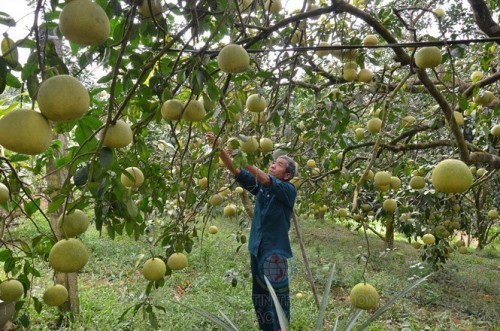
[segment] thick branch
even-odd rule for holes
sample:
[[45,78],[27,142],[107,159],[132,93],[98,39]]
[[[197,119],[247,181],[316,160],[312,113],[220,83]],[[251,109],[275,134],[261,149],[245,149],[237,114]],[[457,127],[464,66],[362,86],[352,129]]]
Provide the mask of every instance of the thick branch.
[[482,87],[487,86],[491,84],[500,80],[500,72],[498,72],[481,80],[476,83],[471,85],[464,90],[463,95],[463,96],[467,98],[471,96],[475,87]]
[[468,0],[472,10],[476,23],[481,30],[487,35],[491,37],[500,37],[500,25],[494,21],[486,4],[484,0]]
[[470,155],[470,159],[472,163],[484,163],[488,164],[494,169],[500,169],[500,156],[495,155],[483,152],[475,152]]
[[457,124],[453,115],[453,111],[448,103],[442,94],[438,90],[435,85],[434,85],[425,71],[425,69],[421,69],[415,68],[416,71],[419,78],[429,92],[438,103],[446,118],[450,126],[451,131],[457,142],[457,145],[459,149],[461,159],[466,163],[469,163],[469,153],[467,147],[467,145],[462,132]]

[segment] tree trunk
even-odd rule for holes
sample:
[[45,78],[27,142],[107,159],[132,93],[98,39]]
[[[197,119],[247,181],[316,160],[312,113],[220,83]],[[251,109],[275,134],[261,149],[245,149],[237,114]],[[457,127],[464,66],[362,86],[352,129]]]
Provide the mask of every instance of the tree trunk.
[[[67,138],[63,135],[59,134],[54,137],[55,139],[59,139],[62,144],[60,151],[56,151],[54,158],[49,160],[46,165],[47,179],[47,183],[49,195],[49,205],[51,200],[60,195],[64,182],[68,175],[68,170],[64,168],[57,169],[55,163],[55,159],[63,156],[63,154],[67,147]],[[78,291],[78,273],[65,273],[55,272],[55,282],[66,287],[68,291],[69,298],[67,302],[59,307],[60,310],[64,312],[71,311],[74,316],[78,315],[79,308]],[[57,237],[57,241],[61,239],[61,235],[58,229],[57,224],[58,219],[61,214],[63,208],[59,208],[57,211],[47,214],[50,218],[51,226]]]
[[387,248],[392,250],[394,247],[394,228],[393,217],[391,216],[389,217],[387,217],[385,224],[386,229],[385,233],[385,237],[386,247]]

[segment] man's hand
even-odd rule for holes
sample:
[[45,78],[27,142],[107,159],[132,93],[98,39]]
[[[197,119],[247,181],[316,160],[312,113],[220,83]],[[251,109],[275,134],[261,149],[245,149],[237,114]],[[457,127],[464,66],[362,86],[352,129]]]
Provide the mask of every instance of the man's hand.
[[211,146],[212,147],[217,147],[219,143],[219,140],[215,141],[215,136],[213,132],[210,131],[206,133],[206,138],[208,142]]

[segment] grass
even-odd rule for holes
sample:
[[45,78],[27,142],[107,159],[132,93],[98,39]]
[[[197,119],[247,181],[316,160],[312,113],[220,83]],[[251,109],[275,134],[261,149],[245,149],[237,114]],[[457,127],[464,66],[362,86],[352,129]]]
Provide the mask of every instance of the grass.
[[[151,252],[160,253],[161,249],[151,247],[146,239],[135,241],[127,237],[119,237],[113,241],[90,229],[82,238],[91,253],[91,259],[80,275],[79,287],[81,311],[79,318],[67,328],[72,330],[87,329],[138,330],[152,329],[141,308],[135,315],[129,312],[121,323],[118,318],[128,309],[146,300],[163,308],[155,310],[161,330],[217,330],[214,324],[185,306],[200,309],[220,316],[222,311],[242,330],[257,330],[251,299],[251,279],[244,276],[249,271],[249,257],[245,246],[237,252],[238,245],[234,234],[240,227],[235,219],[219,218],[213,222],[220,229],[217,235],[204,235],[203,240],[198,239],[189,258],[189,267],[168,277],[164,286],[152,291],[149,297],[145,296],[147,282],[140,273],[142,262]],[[496,249],[490,248],[478,254],[472,249],[468,255],[453,254],[443,270],[438,272],[395,304],[375,323],[370,326],[370,330],[494,330],[500,326],[500,291],[497,285],[499,277],[499,255]],[[347,322],[350,313],[349,290],[357,283],[362,281],[364,262],[358,258],[368,250],[363,233],[354,234],[345,227],[330,220],[300,219],[300,226],[318,292],[322,294],[332,265],[336,262],[337,273],[332,286],[325,324],[330,331],[337,316],[342,324]],[[376,236],[368,235],[371,255],[365,276],[367,281],[376,287],[383,304],[413,280],[432,272],[429,267],[420,263],[418,251],[404,241],[396,240],[394,251],[384,255],[384,245]],[[291,234],[294,256],[290,262],[291,292],[291,330],[311,330],[318,312],[307,279],[302,256],[293,228]],[[31,330],[48,330],[53,328],[58,315],[57,309],[45,306],[39,315],[30,305]],[[41,299],[44,288],[52,283],[52,272],[44,262],[37,265],[42,271],[42,277],[34,279],[32,295]],[[11,233],[14,238],[29,238],[35,231],[33,226],[27,223]],[[299,291],[305,295],[301,300],[294,297]],[[231,283],[234,277],[237,282],[236,287]]]

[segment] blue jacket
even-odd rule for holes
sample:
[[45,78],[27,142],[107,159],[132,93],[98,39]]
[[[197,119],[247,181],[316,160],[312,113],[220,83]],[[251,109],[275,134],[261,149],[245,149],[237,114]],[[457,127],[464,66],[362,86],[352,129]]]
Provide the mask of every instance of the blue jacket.
[[292,257],[292,253],[288,233],[297,193],[295,187],[289,182],[282,181],[270,175],[271,185],[266,187],[257,181],[254,176],[242,168],[240,174],[235,177],[242,187],[251,193],[256,196],[248,248],[252,255],[257,256],[261,244],[264,252],[274,251],[288,258]]

